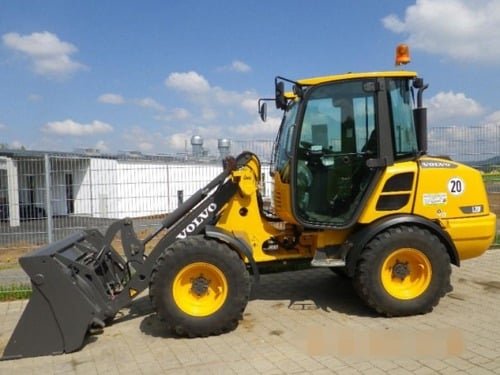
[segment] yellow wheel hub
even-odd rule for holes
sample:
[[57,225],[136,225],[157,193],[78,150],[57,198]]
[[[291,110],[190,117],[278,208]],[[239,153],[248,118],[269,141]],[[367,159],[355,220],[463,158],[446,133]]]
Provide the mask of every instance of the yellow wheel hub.
[[382,266],[381,273],[381,278],[382,284],[386,291],[393,297],[398,299],[407,300],[416,298],[426,291],[432,279],[432,268],[429,260],[427,256],[419,250],[412,248],[402,248],[390,254],[385,260]]
[[211,264],[203,262],[198,262],[187,265],[179,271],[174,280],[173,285],[173,298],[177,306],[185,313],[192,316],[199,317],[209,316],[219,310],[226,300],[228,292],[228,285],[226,277],[220,269]]

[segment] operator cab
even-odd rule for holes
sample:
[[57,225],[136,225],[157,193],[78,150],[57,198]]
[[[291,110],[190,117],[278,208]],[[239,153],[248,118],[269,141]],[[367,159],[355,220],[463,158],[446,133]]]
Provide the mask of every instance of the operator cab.
[[[414,159],[426,152],[425,110],[421,104],[422,91],[427,87],[414,72],[395,71],[391,72],[356,73],[292,81],[277,76],[275,105],[285,111],[274,149],[275,208],[279,217],[310,228],[348,228],[356,222],[370,192],[375,187],[383,169],[397,161]],[[294,94],[285,94],[283,81],[294,83]],[[414,103],[414,88],[418,89],[418,101]],[[265,114],[265,107],[261,106],[261,115]]]

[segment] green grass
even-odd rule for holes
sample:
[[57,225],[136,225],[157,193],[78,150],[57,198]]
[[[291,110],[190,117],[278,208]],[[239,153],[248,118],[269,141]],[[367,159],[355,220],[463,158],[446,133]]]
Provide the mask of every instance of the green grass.
[[30,284],[22,283],[17,284],[7,285],[0,285],[0,302],[17,300],[30,298],[32,293],[31,286]]
[[11,269],[20,268],[18,262],[14,262],[12,263],[0,263],[0,271],[8,269]]
[[483,174],[483,178],[484,182],[500,182],[500,173],[492,173],[488,174]]

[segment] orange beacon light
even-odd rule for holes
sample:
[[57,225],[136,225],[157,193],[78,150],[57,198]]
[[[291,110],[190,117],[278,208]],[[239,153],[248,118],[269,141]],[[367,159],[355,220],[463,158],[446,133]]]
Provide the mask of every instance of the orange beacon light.
[[408,63],[411,61],[410,57],[410,53],[408,45],[404,44],[399,44],[396,48],[395,64],[396,66],[409,64]]

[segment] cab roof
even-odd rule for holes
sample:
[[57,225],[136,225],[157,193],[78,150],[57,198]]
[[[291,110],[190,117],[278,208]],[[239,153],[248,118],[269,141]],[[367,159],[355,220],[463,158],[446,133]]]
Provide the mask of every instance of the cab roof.
[[417,73],[412,71],[379,71],[381,72],[376,72],[348,73],[335,75],[316,77],[311,78],[301,79],[297,81],[301,86],[311,86],[329,82],[337,81],[354,79],[386,77],[400,77],[415,78],[417,75]]

